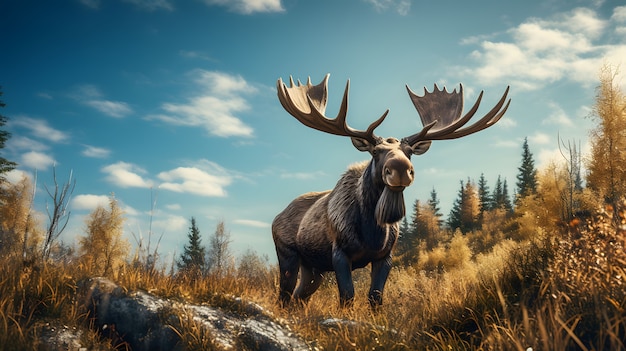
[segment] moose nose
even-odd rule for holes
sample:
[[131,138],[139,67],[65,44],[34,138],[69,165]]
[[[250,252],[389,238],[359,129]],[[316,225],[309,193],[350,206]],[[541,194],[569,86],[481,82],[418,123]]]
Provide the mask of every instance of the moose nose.
[[396,188],[400,190],[412,184],[414,177],[414,171],[413,166],[408,159],[397,158],[393,158],[388,160],[385,164],[383,172],[383,178],[386,185],[392,188]]

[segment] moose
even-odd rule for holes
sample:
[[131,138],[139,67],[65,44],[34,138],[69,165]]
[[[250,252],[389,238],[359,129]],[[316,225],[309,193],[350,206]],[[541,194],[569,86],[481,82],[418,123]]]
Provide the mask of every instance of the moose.
[[511,102],[506,100],[509,86],[499,101],[486,115],[471,125],[465,126],[477,111],[483,95],[482,91],[471,109],[462,118],[463,104],[463,85],[449,93],[444,86],[441,91],[435,83],[432,93],[424,87],[424,96],[419,96],[406,86],[409,95],[421,119],[424,128],[417,133],[400,139],[379,137],[373,132],[387,116],[389,109],[364,131],[351,128],[346,122],[350,81],[348,80],[338,114],[335,118],[326,118],[325,113],[327,102],[329,73],[320,84],[313,86],[309,77],[306,85],[299,82],[295,85],[292,76],[288,88],[279,77],[277,84],[278,98],[285,110],[307,127],[331,134],[350,137],[355,149],[371,154],[371,160],[350,166],[332,190],[306,193],[298,197],[276,216],[272,224],[272,234],[277,253],[280,273],[279,286],[279,303],[284,306],[294,300],[306,302],[319,287],[326,272],[335,271],[341,307],[350,305],[354,298],[352,270],[371,264],[371,280],[368,297],[372,309],[382,304],[384,287],[392,265],[392,251],[399,235],[399,222],[405,215],[403,190],[412,184],[415,176],[411,156],[426,153],[432,141],[460,138],[492,126],[503,116]]

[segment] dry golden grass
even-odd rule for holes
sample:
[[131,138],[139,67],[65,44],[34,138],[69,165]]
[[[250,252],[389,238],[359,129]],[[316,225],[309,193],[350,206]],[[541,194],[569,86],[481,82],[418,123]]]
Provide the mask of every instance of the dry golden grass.
[[[237,312],[243,307],[237,297],[261,305],[267,313],[310,342],[312,347],[327,350],[503,350],[623,350],[626,333],[626,291],[623,280],[626,273],[626,256],[624,249],[626,216],[620,211],[609,209],[587,222],[572,223],[564,232],[522,242],[501,240],[486,252],[472,253],[471,237],[454,237],[446,244],[422,253],[419,261],[413,266],[394,268],[389,276],[382,307],[372,312],[367,301],[369,273],[366,269],[354,271],[356,298],[352,308],[339,309],[336,285],[331,273],[307,305],[280,308],[277,304],[277,267],[258,266],[243,273],[233,269],[221,275],[195,278],[167,274],[163,271],[147,271],[132,265],[124,266],[110,278],[129,291],[141,289],[160,296],[197,303],[206,303]],[[42,325],[51,320],[85,328],[89,321],[76,300],[77,282],[91,275],[80,266],[49,265],[45,267],[24,266],[22,261],[4,257],[0,263],[0,345],[11,345],[12,350],[36,350]],[[212,338],[195,323],[181,316],[174,330],[185,336],[181,341],[191,350],[213,349]],[[83,344],[101,348],[107,345],[93,333],[84,333]]]

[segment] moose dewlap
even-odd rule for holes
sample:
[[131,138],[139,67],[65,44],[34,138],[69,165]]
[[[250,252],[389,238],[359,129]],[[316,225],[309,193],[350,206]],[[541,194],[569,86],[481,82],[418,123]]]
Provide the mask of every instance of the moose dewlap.
[[400,139],[378,137],[373,130],[382,123],[389,111],[385,112],[364,131],[353,129],[346,124],[349,86],[348,80],[337,117],[330,119],[324,115],[327,103],[329,74],[315,87],[308,78],[307,84],[294,84],[292,77],[288,88],[280,78],[277,83],[278,98],[286,111],[306,126],[327,133],[349,137],[357,150],[371,153],[370,161],[350,166],[332,190],[304,194],[292,201],[273,221],[272,233],[276,248],[280,272],[279,302],[286,305],[293,299],[305,301],[318,289],[325,272],[335,271],[341,305],[348,305],[354,298],[352,270],[371,264],[371,282],[368,297],[372,307],[382,304],[383,290],[391,268],[391,254],[399,233],[399,222],[405,215],[403,190],[414,181],[414,169],[410,159],[412,155],[420,155],[428,150],[433,140],[456,139],[485,129],[496,123],[505,113],[510,103],[507,99],[509,86],[495,106],[483,117],[471,125],[465,126],[478,109],[483,93],[482,91],[473,107],[463,116],[463,87],[453,91],[441,90],[435,85],[432,93],[424,89],[424,96],[417,96],[407,85],[407,90],[424,126],[420,132]]

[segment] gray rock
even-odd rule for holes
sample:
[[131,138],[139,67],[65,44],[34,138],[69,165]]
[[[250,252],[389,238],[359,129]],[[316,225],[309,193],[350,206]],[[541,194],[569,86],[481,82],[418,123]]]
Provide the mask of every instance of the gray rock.
[[109,337],[113,346],[119,348],[127,345],[133,350],[185,350],[185,333],[190,333],[184,328],[192,328],[194,333],[210,339],[208,342],[212,348],[223,349],[269,350],[273,351],[292,350],[312,350],[309,345],[290,331],[288,327],[276,321],[271,314],[256,304],[248,303],[233,297],[228,310],[202,305],[187,304],[157,297],[142,291],[128,293],[105,278],[93,278],[80,284],[85,305],[90,312],[95,325],[104,335]]

